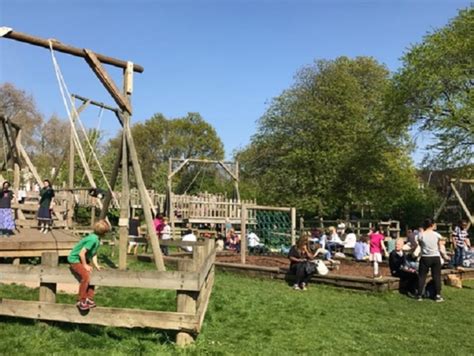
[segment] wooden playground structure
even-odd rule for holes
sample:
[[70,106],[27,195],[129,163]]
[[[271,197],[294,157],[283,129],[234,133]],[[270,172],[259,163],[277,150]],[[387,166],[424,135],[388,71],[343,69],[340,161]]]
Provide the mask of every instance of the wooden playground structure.
[[[4,315],[45,320],[127,327],[147,327],[177,330],[177,344],[184,345],[192,342],[202,325],[213,286],[215,249],[214,240],[192,243],[193,249],[192,259],[186,256],[179,262],[178,271],[166,272],[151,213],[156,211],[152,200],[145,187],[135,145],[130,128],[130,122],[132,113],[131,96],[133,92],[133,72],[142,73],[144,69],[139,65],[99,54],[87,49],[76,48],[57,41],[45,39],[19,32],[7,27],[0,27],[0,38],[10,39],[49,49],[62,97],[71,125],[71,138],[69,150],[69,182],[65,191],[64,206],[57,207],[55,211],[57,220],[61,221],[61,227],[66,228],[72,221],[71,209],[74,204],[74,193],[81,190],[74,187],[74,160],[77,151],[91,188],[97,188],[75,124],[80,124],[93,157],[98,161],[78,114],[91,104],[102,107],[113,112],[122,127],[122,138],[110,179],[106,177],[98,162],[102,174],[107,184],[108,192],[103,202],[96,200],[93,204],[98,204],[101,210],[101,218],[105,217],[111,202],[120,208],[119,231],[119,271],[115,270],[93,273],[91,285],[166,289],[177,290],[177,312],[165,312],[108,308],[97,308],[85,315],[79,313],[75,306],[55,303],[57,283],[74,283],[75,279],[69,270],[58,267],[58,256],[66,256],[79,238],[65,230],[55,230],[46,237],[32,228],[34,223],[24,223],[25,227],[12,238],[0,240],[0,256],[16,257],[17,262],[12,265],[0,264],[0,279],[40,283],[40,301],[36,302],[2,299],[0,303],[0,315]],[[141,207],[145,218],[148,241],[151,245],[157,272],[125,272],[127,264],[128,228],[130,214],[130,173],[134,175]],[[116,109],[83,97],[70,94],[54,53],[61,52],[84,59],[118,106]],[[19,188],[20,157],[25,161],[40,187],[43,183],[21,144],[21,128],[13,124],[10,119],[2,116],[0,120],[9,145],[9,158],[4,166],[11,161],[14,167],[14,188],[17,193]],[[103,64],[115,66],[123,71],[123,90],[119,89]],[[37,203],[14,205],[21,224],[26,212],[34,216]],[[42,266],[19,266],[19,257],[42,256]],[[115,195],[114,189],[120,173],[121,189],[119,198]],[[75,100],[82,100],[82,105],[76,109]]]

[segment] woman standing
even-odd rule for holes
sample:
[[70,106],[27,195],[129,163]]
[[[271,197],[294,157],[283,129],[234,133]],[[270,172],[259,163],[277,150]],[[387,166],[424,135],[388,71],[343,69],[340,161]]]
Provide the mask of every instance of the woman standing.
[[302,236],[297,241],[296,245],[292,246],[289,252],[288,257],[290,260],[290,271],[296,275],[296,282],[293,286],[293,289],[298,290],[305,290],[311,275],[307,273],[306,266],[306,262],[314,257],[311,253],[308,248],[308,236]]
[[436,227],[435,223],[430,219],[426,219],[423,226],[424,230],[418,241],[421,248],[421,258],[419,264],[419,277],[418,300],[422,301],[422,292],[425,286],[426,279],[429,269],[431,271],[435,292],[434,300],[437,302],[442,302],[445,300],[440,296],[441,288],[441,266],[440,247],[441,235],[435,231]]
[[11,206],[11,202],[14,196],[13,192],[10,189],[10,183],[7,181],[5,181],[2,186],[2,190],[0,200],[0,231],[2,236],[8,237],[12,234],[15,229],[15,223]]
[[49,180],[44,180],[43,187],[40,191],[40,197],[38,215],[38,220],[41,227],[41,232],[45,234],[52,228],[51,204],[53,199],[55,195],[53,188],[52,188]]

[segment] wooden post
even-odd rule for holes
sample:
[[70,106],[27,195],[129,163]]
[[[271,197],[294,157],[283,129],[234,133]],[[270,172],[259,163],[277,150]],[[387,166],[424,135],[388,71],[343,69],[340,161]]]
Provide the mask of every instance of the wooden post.
[[167,206],[169,220],[172,231],[174,231],[174,215],[172,197],[172,168],[172,160],[173,159],[169,158],[168,167],[168,179],[167,184],[168,204],[168,208]]
[[246,263],[247,243],[247,239],[246,235],[247,235],[246,231],[247,215],[247,207],[244,203],[241,206],[241,238],[240,242],[241,244],[240,248],[241,256],[241,263],[244,264]]
[[471,214],[469,210],[461,196],[453,183],[451,181],[450,185],[452,190],[455,194],[455,195],[464,211],[469,220],[469,225],[474,224],[474,218]]
[[[187,291],[177,291],[177,312],[196,314],[197,299],[199,295],[199,292]],[[178,261],[178,271],[196,271],[196,266],[200,264],[197,258],[201,258],[203,250],[197,248],[202,246],[194,246],[193,251],[193,260],[187,259],[182,259]],[[179,331],[176,336],[176,344],[179,346],[185,346],[190,344],[194,342],[194,336],[188,332],[183,331]]]
[[90,222],[91,228],[94,226],[95,222],[96,209],[95,205],[92,205],[91,208],[91,217]]
[[[44,283],[40,283],[39,297],[39,301],[41,302],[56,303],[56,291],[57,287],[56,283]],[[58,267],[58,254],[55,252],[43,252],[41,260],[42,266],[49,267]]]
[[291,244],[294,245],[296,244],[296,208],[292,207],[291,210]]
[[129,183],[128,160],[128,156],[126,138],[126,131],[125,127],[128,126],[128,115],[124,115],[124,128],[122,134],[122,143],[121,147],[122,151],[121,155],[122,159],[122,192],[120,204],[121,206],[119,224],[119,269],[125,270],[127,265],[128,230],[129,218],[129,202],[130,198]]
[[304,218],[302,217],[300,217],[300,236],[303,236],[304,234]]
[[[130,128],[129,121],[130,115],[126,110],[122,111],[123,124],[126,140],[126,144],[124,143],[128,148],[139,193],[145,218],[148,235],[152,248],[155,264],[159,271],[165,271],[165,267],[161,251],[157,234],[154,226],[152,212],[151,200],[148,194],[143,178],[136,148]],[[129,105],[131,102],[130,98],[131,94],[131,81],[133,77],[133,64],[129,62],[129,64],[124,71],[124,94],[127,94],[127,98]]]

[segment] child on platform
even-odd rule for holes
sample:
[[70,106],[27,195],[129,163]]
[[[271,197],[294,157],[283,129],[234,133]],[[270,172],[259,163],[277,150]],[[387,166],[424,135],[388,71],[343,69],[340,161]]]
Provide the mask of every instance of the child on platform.
[[100,245],[100,237],[104,236],[110,229],[109,223],[105,220],[99,220],[94,226],[94,232],[89,234],[80,240],[72,249],[68,257],[68,261],[70,264],[70,268],[73,273],[80,282],[79,289],[79,299],[77,306],[81,311],[85,311],[95,307],[96,305],[94,301],[94,287],[89,284],[93,268],[92,264],[99,272],[100,268],[97,261],[97,252]]
[[382,261],[382,250],[385,256],[389,255],[388,254],[386,248],[384,244],[384,239],[385,237],[383,231],[383,225],[378,225],[378,231],[369,233],[370,245],[370,261],[373,262],[374,274],[374,278],[382,278],[382,276],[379,272],[379,265]]

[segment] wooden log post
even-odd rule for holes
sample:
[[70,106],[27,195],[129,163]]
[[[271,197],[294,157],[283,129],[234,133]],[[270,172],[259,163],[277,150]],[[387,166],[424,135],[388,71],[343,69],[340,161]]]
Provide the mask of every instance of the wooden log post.
[[[56,295],[57,283],[46,283],[40,282],[39,297],[39,301],[41,302],[56,303]],[[55,252],[43,252],[41,259],[42,266],[47,267],[58,267],[58,254]]]
[[242,204],[241,209],[241,238],[240,242],[241,244],[240,248],[241,256],[241,263],[244,264],[246,263],[247,243],[247,239],[246,235],[247,235],[246,231],[247,217],[247,206],[244,204]]
[[291,244],[294,245],[296,244],[296,208],[292,207],[291,210]]
[[[177,312],[191,314],[195,315],[197,308],[197,300],[199,296],[199,292],[191,291],[177,291]],[[183,272],[188,271],[197,271],[198,268],[202,263],[204,253],[203,246],[193,246],[193,259],[181,259],[178,263],[178,270]],[[179,331],[176,336],[176,344],[179,346],[185,346],[194,342],[194,335],[186,331]]]
[[122,135],[122,143],[121,147],[122,151],[121,155],[122,159],[122,192],[120,204],[119,233],[119,269],[125,270],[127,265],[128,230],[129,216],[129,205],[130,197],[129,182],[128,159],[125,126],[128,125],[128,116],[124,116],[124,127]]

